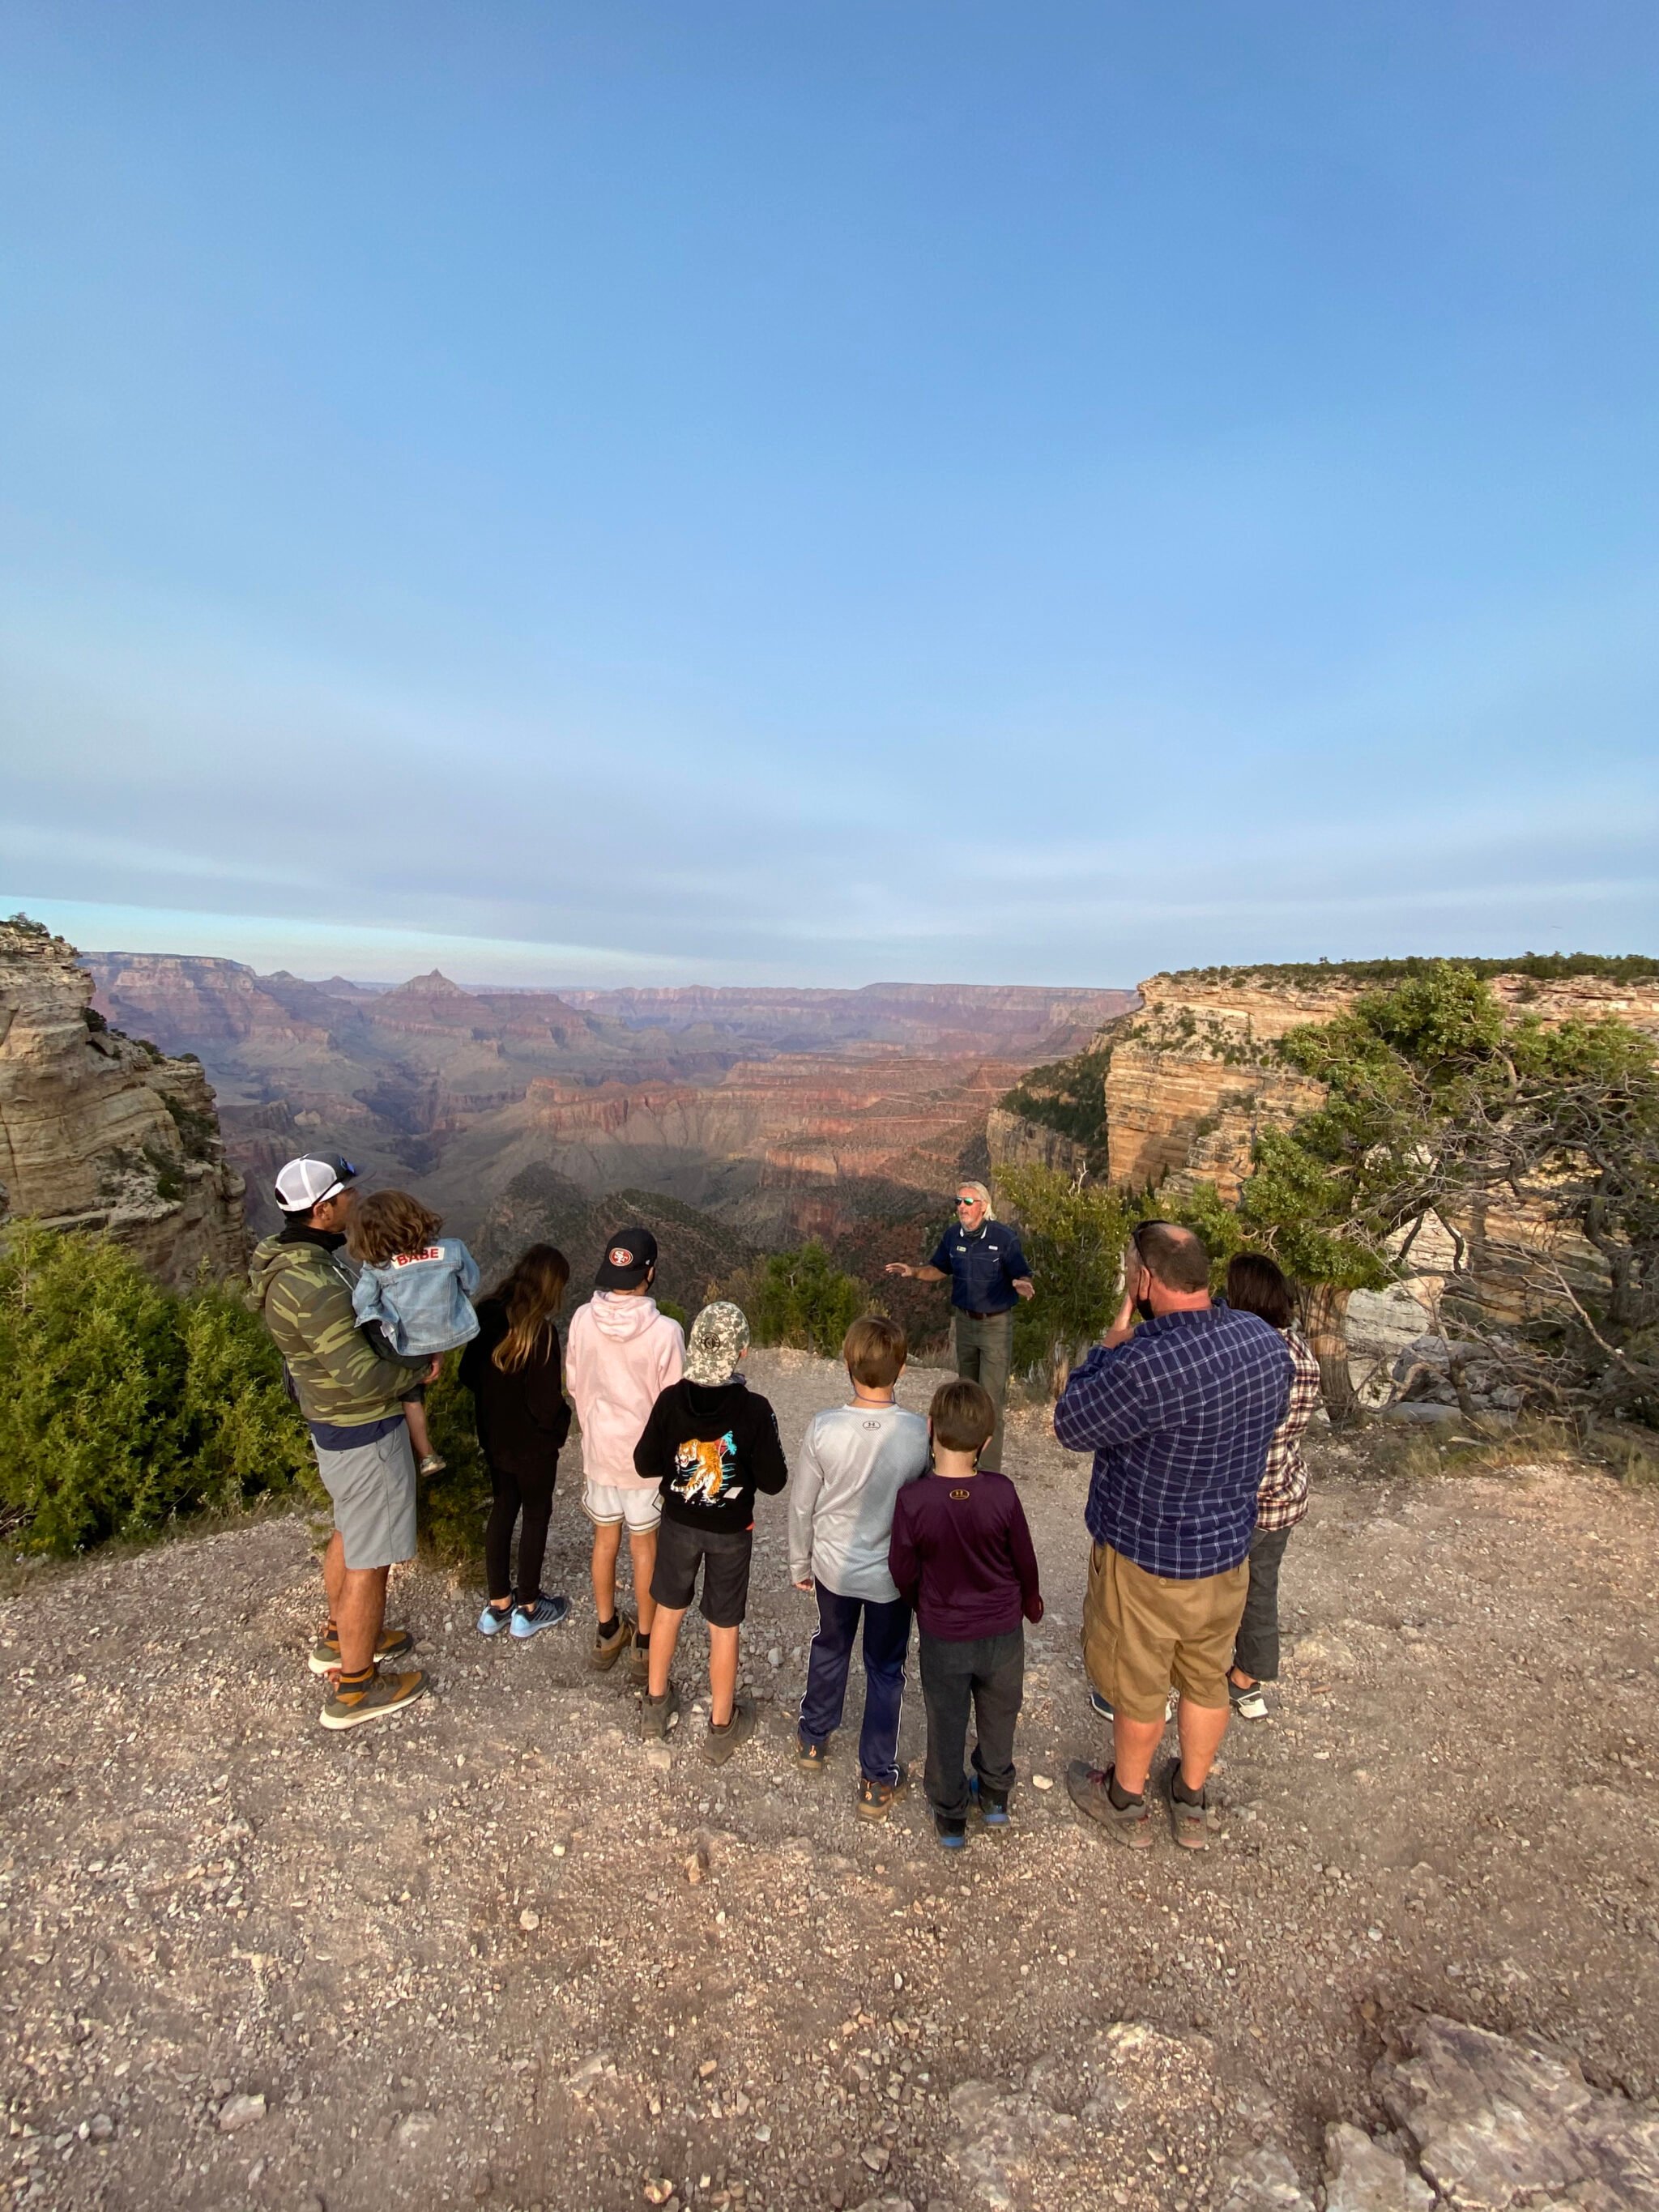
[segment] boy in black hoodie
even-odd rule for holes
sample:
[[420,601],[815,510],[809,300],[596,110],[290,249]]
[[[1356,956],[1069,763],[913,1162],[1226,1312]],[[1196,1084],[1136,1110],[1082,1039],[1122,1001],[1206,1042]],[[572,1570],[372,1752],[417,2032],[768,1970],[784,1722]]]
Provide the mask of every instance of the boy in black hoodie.
[[723,1764],[758,1725],[754,1701],[736,1696],[740,1623],[746,1613],[755,1494],[776,1494],[785,1488],[788,1474],[773,1409],[736,1371],[749,1344],[749,1325],[738,1307],[723,1300],[702,1309],[692,1327],[683,1378],[659,1395],[634,1453],[636,1472],[660,1482],[663,1510],[650,1593],[657,1607],[651,1638],[648,1686],[641,1713],[644,1735],[664,1737],[680,1701],[669,1677],[680,1627],[702,1571],[702,1606],[710,1641],[710,1719],[703,1752],[712,1764]]

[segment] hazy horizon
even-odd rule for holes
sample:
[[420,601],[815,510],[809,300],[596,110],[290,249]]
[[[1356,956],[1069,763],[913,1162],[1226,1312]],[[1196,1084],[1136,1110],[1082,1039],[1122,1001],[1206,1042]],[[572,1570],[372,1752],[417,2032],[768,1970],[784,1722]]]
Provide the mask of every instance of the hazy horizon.
[[0,357],[0,724],[8,760],[0,898],[82,942],[394,980],[430,968],[503,983],[859,986],[892,975],[1092,988],[1194,964],[1659,942],[1659,436],[1653,238],[1659,228],[1659,11],[1624,0],[1276,5],[900,0],[441,5],[264,9],[16,0],[0,27],[0,248],[8,266],[8,343]]

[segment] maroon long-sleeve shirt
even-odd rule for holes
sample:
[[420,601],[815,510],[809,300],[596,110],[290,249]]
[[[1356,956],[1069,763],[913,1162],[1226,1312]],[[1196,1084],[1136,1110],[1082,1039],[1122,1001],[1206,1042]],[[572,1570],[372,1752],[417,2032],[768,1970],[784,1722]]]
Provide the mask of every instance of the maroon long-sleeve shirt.
[[903,1486],[897,1494],[889,1555],[890,1571],[902,1596],[915,1607],[922,1633],[946,1640],[969,1641],[1018,1631],[1022,1617],[1036,1624],[1043,1615],[1036,1559],[1022,1504],[1013,1482],[999,1472],[982,1472],[963,1480],[930,1474]]

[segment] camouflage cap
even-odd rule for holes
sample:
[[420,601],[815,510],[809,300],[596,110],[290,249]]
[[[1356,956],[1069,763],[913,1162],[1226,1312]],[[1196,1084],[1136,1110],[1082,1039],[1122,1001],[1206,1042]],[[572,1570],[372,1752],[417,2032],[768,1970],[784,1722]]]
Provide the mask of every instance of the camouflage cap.
[[708,1304],[698,1313],[692,1326],[684,1366],[687,1380],[707,1386],[716,1386],[731,1379],[750,1341],[750,1328],[744,1314],[734,1303],[722,1300]]

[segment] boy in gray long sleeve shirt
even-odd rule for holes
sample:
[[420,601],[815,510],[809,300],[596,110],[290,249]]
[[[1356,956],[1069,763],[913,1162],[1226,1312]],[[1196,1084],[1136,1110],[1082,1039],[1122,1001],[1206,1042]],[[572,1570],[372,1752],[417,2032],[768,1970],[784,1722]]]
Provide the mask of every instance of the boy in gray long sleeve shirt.
[[894,1388],[908,1349],[902,1330],[884,1316],[871,1316],[853,1324],[842,1347],[854,1390],[853,1403],[820,1413],[810,1425],[791,1480],[788,1530],[792,1580],[802,1591],[816,1590],[819,1615],[799,1719],[797,1759],[805,1771],[820,1771],[826,1763],[828,1740],[841,1723],[853,1648],[862,1620],[866,1698],[860,1746],[859,1813],[869,1818],[884,1818],[907,1778],[896,1757],[911,1613],[890,1577],[887,1559],[896,1499],[902,1485],[926,1473],[930,1463],[927,1424],[921,1416],[896,1407]]

